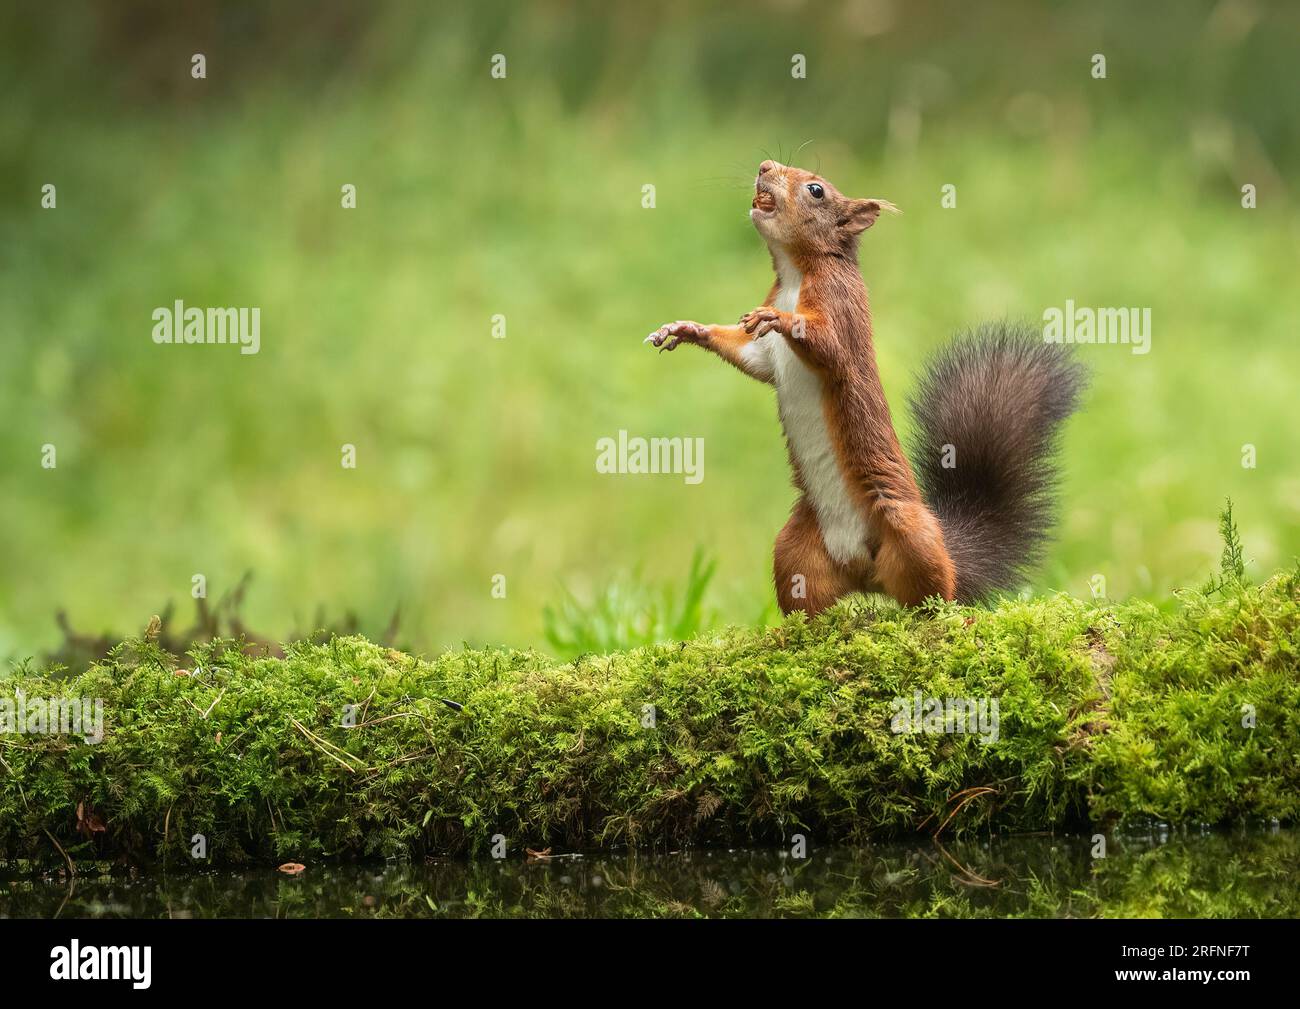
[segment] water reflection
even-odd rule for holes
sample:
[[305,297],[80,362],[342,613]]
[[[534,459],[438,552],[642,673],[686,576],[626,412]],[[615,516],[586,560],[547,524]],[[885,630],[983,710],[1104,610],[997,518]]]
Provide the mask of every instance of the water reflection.
[[676,916],[741,917],[962,917],[1041,916],[1300,917],[1296,867],[1300,860],[1300,832],[1288,830],[1186,833],[1158,828],[1147,834],[1107,838],[1105,857],[1093,858],[1094,839],[1078,836],[1024,836],[939,844],[929,841],[857,848],[813,846],[804,860],[774,850],[698,851],[658,854],[605,852],[543,860],[315,865],[296,878],[281,875],[272,868],[238,871],[120,873],[78,877],[74,882],[10,875],[0,880],[0,915],[19,917],[653,917]]

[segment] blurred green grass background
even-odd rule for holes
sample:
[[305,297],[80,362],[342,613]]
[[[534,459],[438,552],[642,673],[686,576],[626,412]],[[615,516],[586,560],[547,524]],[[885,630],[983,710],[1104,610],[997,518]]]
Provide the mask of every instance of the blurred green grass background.
[[[1295,384],[1300,371],[1295,71],[1300,14],[1294,5],[1245,2],[1026,4],[771,1],[747,4],[274,4],[6,5],[0,19],[0,306],[0,558],[0,655],[25,654],[57,643],[56,608],[85,630],[133,630],[171,598],[187,616],[192,574],[204,573],[213,598],[253,570],[244,621],[270,637],[308,629],[317,608],[355,611],[372,633],[401,605],[404,640],[423,650],[456,643],[541,644],[543,610],[564,591],[581,600],[616,580],[679,582],[702,546],[717,565],[708,601],[719,620],[751,622],[773,614],[769,552],[794,498],[772,393],[690,347],[662,357],[640,343],[647,331],[672,318],[730,322],[764,298],[771,265],[745,214],[757,162],[793,151],[851,195],[886,197],[905,211],[869,232],[862,247],[883,377],[901,430],[913,369],[958,328],[992,316],[1039,318],[1050,305],[1151,307],[1152,352],[1084,346],[1095,384],[1065,441],[1061,535],[1032,589],[1083,594],[1101,573],[1110,595],[1159,598],[1215,568],[1219,507],[1231,495],[1256,575],[1300,554]],[[262,351],[153,345],[151,311],[179,299],[196,306],[261,306]],[[706,480],[596,474],[595,442],[622,429],[635,435],[704,437]],[[44,183],[58,185],[58,210],[39,208]],[[340,467],[341,444],[357,445],[358,469]],[[358,209],[340,209],[342,184],[357,186]],[[207,80],[189,77],[194,52],[207,55]],[[42,444],[57,445],[58,469],[41,469]],[[1244,183],[1258,186],[1258,210],[1240,207]],[[1107,56],[1107,79],[1091,78],[1091,54]],[[506,54],[508,77],[489,76],[492,54]],[[957,186],[957,209],[940,208],[942,185]],[[807,56],[807,79],[791,78],[792,54]],[[1242,468],[1242,445],[1256,445],[1257,468]],[[656,186],[656,208],[641,208],[642,185]],[[490,334],[496,313],[507,317],[507,339]],[[493,575],[506,575],[506,599],[492,597]]]

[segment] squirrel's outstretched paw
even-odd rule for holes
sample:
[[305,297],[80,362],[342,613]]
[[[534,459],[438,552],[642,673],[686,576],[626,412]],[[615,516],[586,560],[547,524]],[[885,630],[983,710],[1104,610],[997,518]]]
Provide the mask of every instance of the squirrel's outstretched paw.
[[672,351],[682,342],[693,343],[701,343],[705,339],[707,328],[695,322],[685,321],[679,321],[674,323],[666,324],[648,336],[644,342],[651,344],[661,351]]

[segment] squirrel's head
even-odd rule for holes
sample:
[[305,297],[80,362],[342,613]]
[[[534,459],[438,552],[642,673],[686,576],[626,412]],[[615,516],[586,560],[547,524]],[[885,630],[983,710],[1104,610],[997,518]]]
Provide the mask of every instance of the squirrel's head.
[[873,225],[882,211],[899,212],[893,204],[881,199],[854,199],[846,197],[826,180],[803,169],[765,159],[759,167],[750,217],[756,228],[771,247],[793,254],[854,253],[861,233]]

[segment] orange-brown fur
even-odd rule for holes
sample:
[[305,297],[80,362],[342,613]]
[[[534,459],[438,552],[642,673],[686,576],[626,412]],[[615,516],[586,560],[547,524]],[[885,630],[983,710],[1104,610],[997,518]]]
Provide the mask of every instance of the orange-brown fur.
[[[910,606],[933,594],[952,600],[956,589],[956,574],[937,519],[925,503],[895,432],[876,364],[867,292],[856,264],[858,236],[890,205],[880,200],[847,200],[822,178],[800,169],[765,161],[756,180],[756,224],[769,242],[778,271],[781,256],[803,275],[794,314],[773,308],[781,281],[771,289],[764,305],[743,317],[739,326],[703,326],[688,321],[669,324],[650,336],[650,341],[669,351],[684,341],[709,349],[749,375],[771,381],[748,365],[743,355],[748,343],[768,333],[779,334],[820,379],[826,427],[849,492],[867,518],[869,559],[859,564],[840,563],[828,552],[792,445],[789,452],[794,482],[801,495],[776,542],[774,561],[777,597],[784,613],[800,608],[813,615],[853,590],[881,591]],[[809,183],[820,185],[824,196],[810,199]]]

